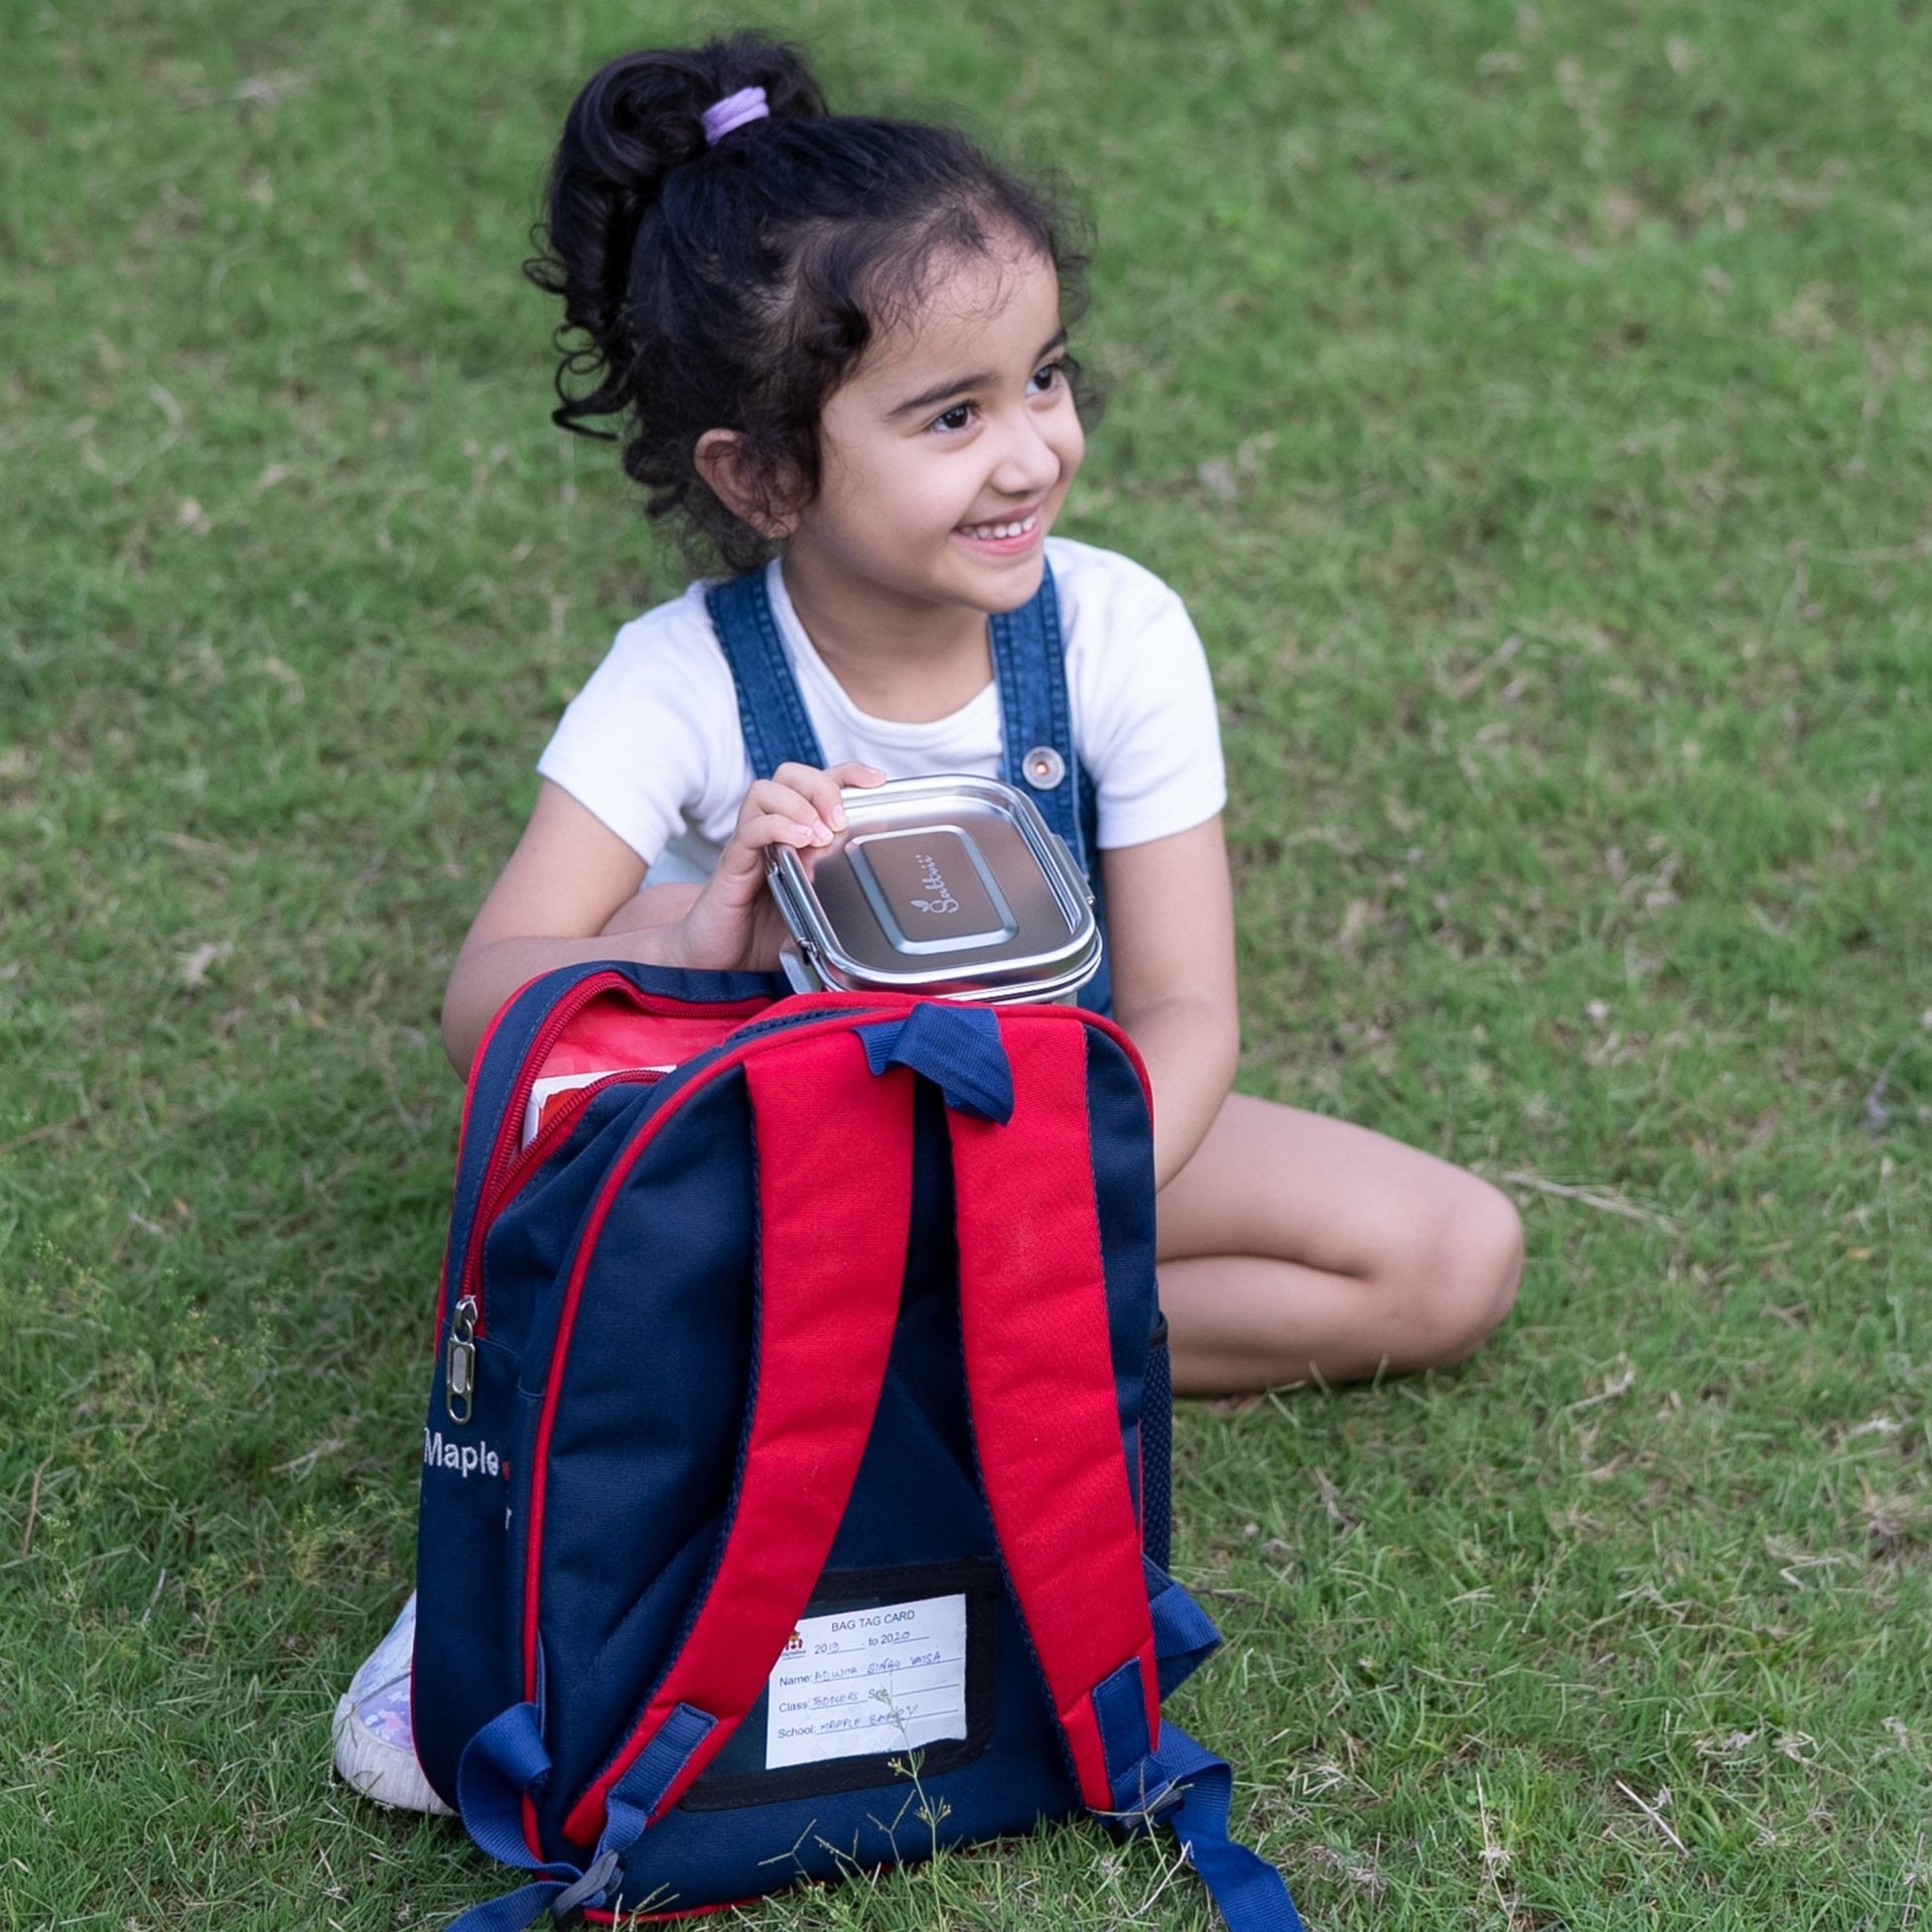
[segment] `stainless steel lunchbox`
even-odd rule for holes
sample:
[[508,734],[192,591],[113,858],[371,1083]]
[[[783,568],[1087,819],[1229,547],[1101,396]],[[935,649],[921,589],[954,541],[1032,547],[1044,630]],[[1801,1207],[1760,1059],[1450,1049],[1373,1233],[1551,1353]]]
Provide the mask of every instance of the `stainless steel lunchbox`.
[[778,846],[767,853],[768,884],[792,936],[780,953],[786,975],[796,990],[894,990],[978,1002],[1066,1000],[1099,969],[1102,947],[1091,892],[1065,845],[1026,794],[996,779],[949,775],[896,781],[841,793],[849,825],[829,846],[804,851]]

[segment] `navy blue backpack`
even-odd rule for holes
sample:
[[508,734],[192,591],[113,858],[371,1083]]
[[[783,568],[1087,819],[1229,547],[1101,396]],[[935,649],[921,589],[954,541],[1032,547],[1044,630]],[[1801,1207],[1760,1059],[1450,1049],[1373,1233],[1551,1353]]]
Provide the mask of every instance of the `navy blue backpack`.
[[467,1105],[423,1457],[414,1719],[423,1768],[483,1849],[535,1880],[463,1916],[465,1932],[692,1913],[1089,1813],[1123,1829],[1172,1828],[1236,1932],[1296,1932],[1299,1922],[1278,1872],[1228,1838],[1229,1769],[1162,1718],[1161,1700],[1219,1640],[1207,1618],[1167,1575],[1170,1403],[1155,1280],[1153,1170],[1145,1075],[1123,1034],[1074,1007],[977,1008],[864,993],[790,996],[765,976],[674,973],[613,963],[549,973],[507,1004],[478,1055]]

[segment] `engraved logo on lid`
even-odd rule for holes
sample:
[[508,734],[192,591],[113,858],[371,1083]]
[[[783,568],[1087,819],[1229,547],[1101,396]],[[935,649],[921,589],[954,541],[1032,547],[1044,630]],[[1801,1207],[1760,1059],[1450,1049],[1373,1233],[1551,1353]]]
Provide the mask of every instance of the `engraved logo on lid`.
[[849,853],[854,872],[895,951],[915,954],[997,944],[1012,936],[1016,928],[1003,897],[998,896],[972,843],[957,827],[936,826],[871,836],[855,841]]
[[937,915],[957,913],[960,901],[947,891],[946,883],[936,858],[931,853],[916,853],[915,857],[919,866],[919,883],[931,897],[924,898],[913,898],[909,902],[916,909]]

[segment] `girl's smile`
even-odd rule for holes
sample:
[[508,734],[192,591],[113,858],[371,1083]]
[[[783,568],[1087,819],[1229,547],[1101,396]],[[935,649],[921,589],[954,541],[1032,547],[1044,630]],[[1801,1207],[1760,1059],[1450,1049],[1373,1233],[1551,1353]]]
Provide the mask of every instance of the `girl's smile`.
[[1044,533],[1039,512],[1037,507],[1022,516],[995,523],[961,526],[954,534],[992,554],[1005,555],[1025,554],[1043,542]]

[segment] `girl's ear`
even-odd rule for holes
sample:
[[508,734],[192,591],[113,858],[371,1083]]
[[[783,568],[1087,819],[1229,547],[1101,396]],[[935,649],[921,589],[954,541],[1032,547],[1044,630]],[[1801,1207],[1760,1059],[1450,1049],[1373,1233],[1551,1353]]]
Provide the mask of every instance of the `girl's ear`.
[[751,462],[740,432],[714,428],[700,436],[694,450],[694,463],[700,478],[729,510],[769,542],[782,542],[789,536],[796,521],[796,507],[791,492],[765,468]]

